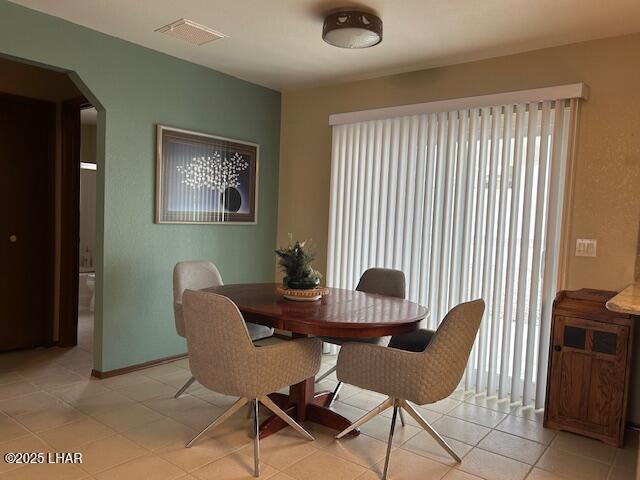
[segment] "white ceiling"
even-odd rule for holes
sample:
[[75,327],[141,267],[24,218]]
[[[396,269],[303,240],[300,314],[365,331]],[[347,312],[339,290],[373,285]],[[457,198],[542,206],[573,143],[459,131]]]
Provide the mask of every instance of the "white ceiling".
[[[485,58],[558,45],[640,31],[640,0],[370,0],[366,3],[383,18],[384,25],[384,41],[371,49],[351,51],[329,46],[320,39],[324,13],[339,7],[355,5],[351,1],[318,0],[14,0],[14,2],[165,53],[216,69],[240,78],[276,89],[283,89],[360,79]],[[212,28],[230,36],[202,46],[196,46],[153,31],[159,27],[183,17]]]

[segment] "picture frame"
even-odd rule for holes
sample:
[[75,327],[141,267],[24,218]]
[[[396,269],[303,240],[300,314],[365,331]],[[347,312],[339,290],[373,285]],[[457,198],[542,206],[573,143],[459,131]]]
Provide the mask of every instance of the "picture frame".
[[259,145],[255,143],[161,125],[157,125],[155,224],[257,224],[258,188]]

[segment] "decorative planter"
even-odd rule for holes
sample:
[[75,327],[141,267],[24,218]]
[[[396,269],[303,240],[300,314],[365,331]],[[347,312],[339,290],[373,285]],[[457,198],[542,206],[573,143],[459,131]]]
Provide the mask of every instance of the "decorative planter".
[[284,285],[289,289],[294,290],[306,290],[313,289],[319,286],[321,280],[317,278],[308,278],[297,280],[290,279],[286,276],[283,281]]

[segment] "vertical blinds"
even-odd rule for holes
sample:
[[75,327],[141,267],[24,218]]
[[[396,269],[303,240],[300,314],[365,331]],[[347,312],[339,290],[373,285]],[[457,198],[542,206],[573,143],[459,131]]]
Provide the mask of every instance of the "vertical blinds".
[[461,302],[481,297],[486,301],[486,312],[463,381],[463,388],[543,407],[551,311],[557,285],[563,196],[570,128],[577,99],[488,106],[337,125],[333,126],[333,138],[327,283],[333,287],[353,289],[365,268],[379,266],[403,270],[407,278],[408,298],[430,307],[430,316],[425,327],[434,329],[449,309]]

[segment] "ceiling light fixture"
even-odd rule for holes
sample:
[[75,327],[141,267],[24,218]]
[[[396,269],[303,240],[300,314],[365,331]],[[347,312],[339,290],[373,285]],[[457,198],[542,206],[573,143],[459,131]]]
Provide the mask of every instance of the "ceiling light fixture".
[[339,11],[328,15],[324,21],[322,37],[324,41],[334,46],[351,49],[366,48],[379,44],[382,40],[382,31],[383,27],[382,20],[377,16],[371,13],[355,10]]

